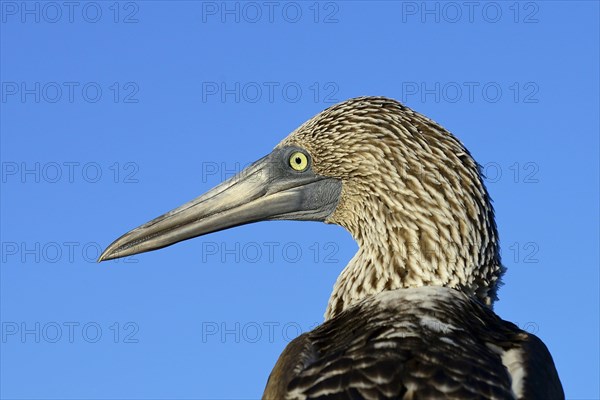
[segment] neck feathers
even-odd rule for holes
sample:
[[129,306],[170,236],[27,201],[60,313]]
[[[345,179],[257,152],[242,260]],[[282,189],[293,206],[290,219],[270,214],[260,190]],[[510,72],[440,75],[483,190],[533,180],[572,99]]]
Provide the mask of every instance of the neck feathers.
[[497,258],[488,260],[488,264],[482,265],[485,261],[477,261],[477,257],[472,257],[479,252],[473,243],[442,242],[426,235],[416,235],[410,240],[410,235],[400,229],[391,231],[384,230],[370,236],[378,241],[357,240],[359,247],[358,251],[341,273],[336,282],[325,313],[326,320],[334,317],[346,309],[367,298],[389,290],[430,286],[438,286],[451,287],[476,298],[484,304],[491,307],[496,297],[496,288],[503,269]]

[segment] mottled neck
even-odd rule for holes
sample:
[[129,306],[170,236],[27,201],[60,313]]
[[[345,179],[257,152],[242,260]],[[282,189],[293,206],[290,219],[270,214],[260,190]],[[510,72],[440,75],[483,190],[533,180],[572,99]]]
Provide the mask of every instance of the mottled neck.
[[480,265],[479,259],[473,255],[479,253],[478,244],[459,237],[445,241],[423,229],[410,229],[411,222],[403,225],[394,223],[385,225],[367,224],[363,225],[363,229],[353,235],[359,245],[359,250],[344,269],[336,281],[325,315],[326,320],[334,317],[344,310],[362,300],[388,290],[429,286],[437,286],[452,287],[478,299],[483,303],[491,306],[495,293],[495,280],[488,280],[486,275],[488,269],[498,269],[500,265]]
[[350,306],[366,298],[377,294],[386,290],[386,285],[393,281],[389,272],[378,263],[373,261],[369,255],[361,249],[359,250],[342,272],[336,282],[325,313],[325,320],[332,318]]
[[366,298],[388,290],[410,287],[424,286],[422,279],[415,279],[407,268],[409,252],[415,252],[415,249],[410,249],[396,237],[393,242],[389,242],[390,237],[387,233],[383,236],[381,231],[376,238],[383,239],[376,242],[365,241],[362,237],[356,238],[359,245],[359,250],[344,269],[337,280],[330,298],[325,316],[326,320],[335,316],[347,308]]

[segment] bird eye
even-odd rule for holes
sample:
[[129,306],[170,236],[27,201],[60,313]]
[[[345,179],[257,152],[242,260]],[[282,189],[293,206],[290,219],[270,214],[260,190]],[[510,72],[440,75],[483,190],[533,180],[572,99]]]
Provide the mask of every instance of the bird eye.
[[307,157],[304,153],[297,151],[293,153],[292,153],[289,160],[290,165],[294,170],[299,171],[303,171],[307,168],[308,164],[308,159]]

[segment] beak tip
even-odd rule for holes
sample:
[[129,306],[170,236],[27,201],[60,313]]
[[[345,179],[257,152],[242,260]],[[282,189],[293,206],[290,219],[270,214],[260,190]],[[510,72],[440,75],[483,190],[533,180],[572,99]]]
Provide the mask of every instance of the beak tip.
[[105,261],[111,260],[117,258],[119,258],[118,251],[116,253],[113,245],[111,245],[105,249],[98,258],[97,261],[99,263]]
[[98,257],[97,262],[97,263],[101,263],[103,261],[109,260],[108,259],[106,250]]

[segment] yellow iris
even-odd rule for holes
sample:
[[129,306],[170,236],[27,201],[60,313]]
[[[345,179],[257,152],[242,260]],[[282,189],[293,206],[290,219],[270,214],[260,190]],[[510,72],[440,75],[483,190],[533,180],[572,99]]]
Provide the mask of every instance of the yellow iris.
[[291,154],[289,161],[290,165],[294,170],[299,171],[303,171],[307,168],[308,164],[308,159],[306,155],[304,153],[300,152],[295,152]]

